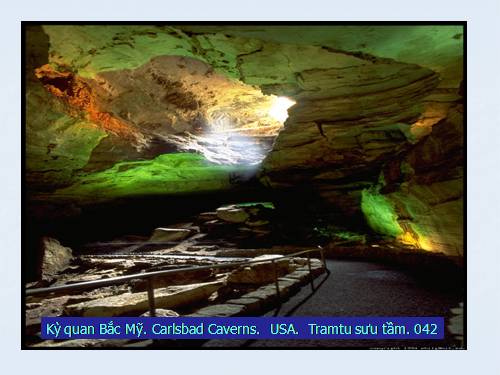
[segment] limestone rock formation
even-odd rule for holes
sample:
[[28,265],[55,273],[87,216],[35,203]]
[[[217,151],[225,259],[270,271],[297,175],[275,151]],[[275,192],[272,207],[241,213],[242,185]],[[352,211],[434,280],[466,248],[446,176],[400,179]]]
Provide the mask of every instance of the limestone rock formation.
[[49,278],[62,271],[68,267],[73,257],[72,251],[70,248],[62,246],[58,240],[48,237],[42,238],[42,253],[43,259],[41,265],[41,276],[44,278]]
[[385,196],[392,202],[398,217],[398,222],[402,230],[401,240],[427,250],[443,252],[448,255],[463,257],[463,215],[464,211],[463,200],[464,179],[463,172],[463,110],[461,105],[457,105],[449,110],[448,116],[433,126],[432,132],[408,152],[405,158],[398,162],[399,166],[399,172],[391,173],[387,168],[386,189],[390,192]]
[[[297,26],[119,25],[48,25],[28,27],[26,66],[26,168],[31,202],[72,207],[76,215],[80,206],[126,198],[229,190],[257,174],[264,187],[291,192],[283,203],[306,201],[313,213],[321,210],[335,212],[340,223],[365,223],[373,233],[426,250],[461,256],[462,252],[462,229],[461,224],[463,172],[462,67],[463,29],[458,26],[313,26],[301,29]],[[285,96],[296,103],[287,110],[289,116],[284,125],[270,114],[278,96]],[[247,221],[258,228],[262,220]]]

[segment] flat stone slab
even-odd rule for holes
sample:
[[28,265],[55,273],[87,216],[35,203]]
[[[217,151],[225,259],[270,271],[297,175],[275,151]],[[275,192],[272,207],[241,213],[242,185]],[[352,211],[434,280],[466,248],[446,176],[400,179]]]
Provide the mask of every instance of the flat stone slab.
[[193,317],[199,316],[216,317],[221,317],[242,315],[245,311],[245,305],[231,304],[222,304],[209,306],[201,309],[192,314],[186,316]]
[[241,297],[248,298],[256,298],[262,301],[266,301],[275,296],[276,292],[266,287],[262,287],[252,292],[246,294]]
[[[188,316],[240,316],[246,314],[256,315],[264,312],[269,307],[277,303],[277,295],[275,283],[269,283],[253,291],[245,294],[238,298],[229,300],[224,304],[210,306],[203,308]],[[309,280],[309,270],[303,268],[293,272],[283,277],[278,278],[278,284],[280,292],[280,298],[283,299],[288,297],[295,293],[301,286],[304,282]],[[323,272],[322,263],[319,261],[314,263],[314,270]]]
[[261,301],[257,298],[241,297],[241,298],[229,300],[225,302],[231,304],[241,305],[245,306],[245,313],[257,313],[260,311],[261,307]]
[[278,278],[278,283],[280,290],[288,288],[291,289],[297,289],[300,287],[301,283],[301,282],[297,280],[292,278],[288,278],[288,276],[282,278]]
[[217,213],[218,212],[204,212],[199,214],[198,215],[198,220],[203,221],[209,221],[214,220],[218,218]]
[[450,309],[451,313],[457,315],[463,315],[463,308],[461,307],[456,307],[458,308],[454,308]]
[[181,241],[185,239],[190,236],[193,232],[189,229],[175,228],[158,228],[154,230],[154,231],[149,241],[167,241],[165,242],[174,241]]
[[[139,293],[123,293],[118,295],[76,304],[67,306],[66,305],[65,312],[68,316],[113,316],[141,314],[150,309],[149,305],[147,292],[141,292]],[[208,298],[211,294],[219,289],[224,284],[223,280],[214,282],[194,284],[155,289],[155,307],[162,309],[171,309],[199,302]]]
[[42,244],[43,258],[41,266],[41,273],[43,277],[48,278],[67,268],[70,264],[73,257],[72,250],[69,248],[61,245],[58,240],[47,237],[42,238]]
[[246,211],[242,208],[239,208],[233,205],[233,206],[222,207],[217,209],[216,213],[218,218],[227,222],[232,223],[244,223],[250,217]]
[[[291,295],[293,291],[299,289],[301,283],[297,280],[293,279],[279,278],[278,281],[279,289],[281,298],[285,298]],[[277,297],[276,288],[275,283],[269,284],[260,289],[266,290],[273,294],[273,297]]]
[[256,261],[263,261],[258,263],[254,263],[237,269],[232,272],[231,273],[228,278],[228,283],[233,284],[265,285],[274,281],[275,271],[277,272],[279,276],[284,276],[293,270],[291,267],[290,260],[278,254],[269,254],[256,257],[251,260]]
[[299,280],[300,282],[304,282],[308,281],[310,276],[308,271],[303,271],[297,270],[293,272],[287,275],[286,274],[286,278]]

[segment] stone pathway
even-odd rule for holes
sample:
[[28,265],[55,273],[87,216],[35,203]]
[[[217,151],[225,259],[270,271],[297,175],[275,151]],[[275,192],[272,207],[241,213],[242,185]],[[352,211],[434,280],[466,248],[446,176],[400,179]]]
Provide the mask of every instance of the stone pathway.
[[[460,297],[428,286],[421,285],[414,279],[403,272],[373,263],[348,261],[335,261],[329,260],[327,264],[332,273],[327,277],[321,276],[315,280],[316,284],[323,282],[312,295],[309,286],[303,287],[299,292],[284,304],[278,312],[278,316],[445,316],[447,322],[449,321],[451,308],[457,305]],[[430,340],[414,340],[410,341],[390,340],[379,341],[373,340],[277,340],[212,340],[204,343],[203,347],[343,347],[368,347],[372,348],[403,347],[413,348],[436,347],[456,348],[463,345],[448,331],[444,341]],[[277,310],[273,310],[266,315],[273,316]],[[459,323],[454,321],[455,326]]]

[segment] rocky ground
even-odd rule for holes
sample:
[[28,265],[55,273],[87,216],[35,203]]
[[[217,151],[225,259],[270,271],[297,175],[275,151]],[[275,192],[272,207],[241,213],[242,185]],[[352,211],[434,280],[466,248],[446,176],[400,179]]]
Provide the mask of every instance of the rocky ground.
[[[214,316],[259,315],[274,305],[276,294],[274,283],[274,266],[270,260],[305,249],[297,246],[273,245],[271,239],[274,206],[266,203],[221,206],[216,211],[200,213],[190,222],[179,223],[170,227],[154,229],[150,237],[128,235],[111,241],[89,243],[73,250],[63,246],[53,238],[43,238],[44,254],[40,280],[27,284],[27,289],[51,286],[57,286],[147,272],[249,260],[262,260],[262,262],[247,266],[197,270],[154,278],[156,308],[158,316],[176,316],[189,315]],[[28,344],[35,346],[65,346],[64,342],[43,341],[40,337],[40,317],[45,316],[137,316],[149,314],[149,308],[146,282],[138,279],[127,283],[82,291],[58,293],[41,296],[28,296],[26,300],[26,331]],[[308,281],[307,259],[298,257],[275,260],[283,296],[291,295],[298,285]],[[312,267],[315,275],[322,271],[320,259],[312,259]],[[88,341],[79,340],[78,346],[102,345],[100,340]],[[75,343],[65,343],[70,346]]]
[[[381,261],[416,271],[428,286],[462,292],[464,252],[464,123],[466,83],[463,76],[463,27],[459,26],[303,26],[125,25],[32,25],[26,28],[24,73],[26,101],[25,132],[28,233],[24,254],[30,289],[153,271],[289,254],[321,243],[328,257]],[[241,314],[241,298],[249,310],[256,297],[264,308],[268,297],[269,259],[263,258],[263,263],[247,268],[192,272],[156,280],[157,304],[164,314]],[[136,281],[71,295],[53,295],[48,298],[27,298],[27,323],[30,345],[42,344],[37,335],[40,315],[142,315],[148,308],[144,282]],[[291,290],[302,278],[303,259],[279,262],[282,285]],[[275,202],[256,204],[216,205],[250,200]],[[461,326],[459,306],[455,326]]]
[[[43,238],[44,254],[38,281],[27,284],[27,289],[64,285],[148,272],[252,260],[261,262],[245,266],[203,269],[154,278],[156,316],[252,316],[262,315],[279,306],[275,286],[275,262],[282,303],[290,298],[288,305],[301,305],[310,298],[300,287],[311,281],[306,257],[281,258],[285,255],[313,248],[311,244],[291,245],[280,230],[274,207],[270,202],[225,205],[211,212],[203,212],[186,221],[165,227],[154,228],[150,236],[125,235],[110,241],[92,242],[70,249],[52,238]],[[316,241],[327,235],[329,243],[324,249],[325,257],[337,259],[328,266],[334,272],[325,285],[332,286],[304,305],[302,314],[339,315],[416,314],[424,306],[428,306],[423,315],[448,316],[449,343],[459,348],[463,343],[463,305],[459,305],[461,265],[458,260],[442,254],[426,253],[413,248],[404,248],[381,238],[337,230],[334,235],[317,228]],[[150,342],[91,340],[44,341],[40,337],[40,317],[45,316],[149,316],[147,282],[137,279],[125,283],[81,291],[58,293],[40,296],[28,296],[26,300],[26,344],[35,347],[93,347],[150,345]],[[356,285],[365,283],[377,263],[356,263],[360,260],[383,263],[383,275],[398,275],[388,280],[395,285],[388,285],[384,278],[369,281],[367,285],[357,289]],[[377,291],[382,300],[396,291],[401,294],[402,298],[387,305],[376,303],[368,296]],[[325,271],[318,254],[314,253],[311,260],[313,279]],[[369,285],[371,292],[367,295],[361,292]],[[394,265],[404,271],[392,271]],[[316,284],[323,288],[321,280]]]

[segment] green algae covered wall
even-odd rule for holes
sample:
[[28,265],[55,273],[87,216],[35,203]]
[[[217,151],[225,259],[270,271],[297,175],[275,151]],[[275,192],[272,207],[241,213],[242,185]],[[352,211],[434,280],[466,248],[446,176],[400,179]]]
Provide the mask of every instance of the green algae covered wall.
[[[318,191],[348,215],[359,212],[359,194],[364,218],[374,232],[423,249],[461,254],[462,218],[461,175],[443,177],[461,144],[450,132],[461,130],[462,124],[447,124],[441,135],[434,130],[423,148],[413,134],[414,120],[443,116],[438,105],[443,101],[455,102],[462,78],[463,26],[310,26],[306,27],[178,25],[162,26],[132,25],[44,25],[28,47],[35,56],[31,68],[49,64],[53,71],[70,72],[98,94],[114,90],[138,105],[139,111],[130,111],[131,106],[115,107],[101,99],[92,113],[125,119],[130,128],[147,137],[157,127],[161,135],[170,135],[170,128],[156,125],[158,106],[146,107],[134,94],[140,86],[110,85],[113,77],[135,79],[134,68],[145,74],[149,64],[158,69],[163,56],[183,56],[206,62],[217,72],[227,77],[258,86],[266,93],[289,96],[298,103],[290,109],[290,116],[263,168],[262,178],[275,187],[307,186]],[[27,165],[30,189],[40,194],[34,198],[89,203],[129,197],[186,194],[230,189],[256,171],[250,166],[213,165],[197,154],[158,154],[172,150],[158,147],[156,137],[146,147],[136,148],[123,136],[83,113],[70,111],[46,92],[32,76],[27,85]],[[391,168],[394,176],[381,174],[378,183],[394,189],[365,188],[374,184],[382,162],[403,158],[401,152],[411,145],[414,155]],[[152,94],[164,101],[162,89]],[[458,145],[446,154],[447,144]],[[339,233],[337,237],[351,239],[351,235]],[[436,178],[455,181],[446,185]],[[400,190],[401,181],[408,183]]]
[[173,154],[162,154],[151,160],[121,162],[106,170],[80,177],[76,183],[68,187],[56,191],[54,196],[65,197],[79,197],[80,200],[96,202],[109,199],[126,197],[158,195],[168,195],[217,191],[230,189],[239,180],[252,173],[252,167],[248,166],[220,165],[211,164],[205,160],[203,156],[191,153],[175,153]]
[[249,41],[232,38],[219,34],[202,35],[190,37],[177,28],[170,26],[136,25],[132,26],[116,25],[43,25],[44,32],[50,36],[50,64],[69,66],[82,77],[93,78],[98,73],[136,68],[146,63],[151,59],[158,56],[177,56],[192,57],[211,64],[218,71],[232,78],[240,79],[240,73],[237,67],[238,55],[252,52],[260,48],[260,44],[255,41]]
[[393,206],[389,200],[372,188],[373,189],[364,189],[362,192],[361,209],[369,226],[376,232],[380,234],[396,237],[402,234],[403,230],[400,226],[397,220],[398,217]]
[[441,76],[441,87],[458,87],[462,74],[463,27],[459,25],[330,25],[310,25],[306,27],[296,26],[276,26],[272,25],[262,26],[243,25],[236,28],[231,26],[208,26],[180,26],[179,29],[197,32],[219,32],[241,37],[262,39],[269,42],[305,45],[319,45],[339,50],[355,53],[360,52],[386,58],[390,58],[402,62],[424,66],[438,72]]

